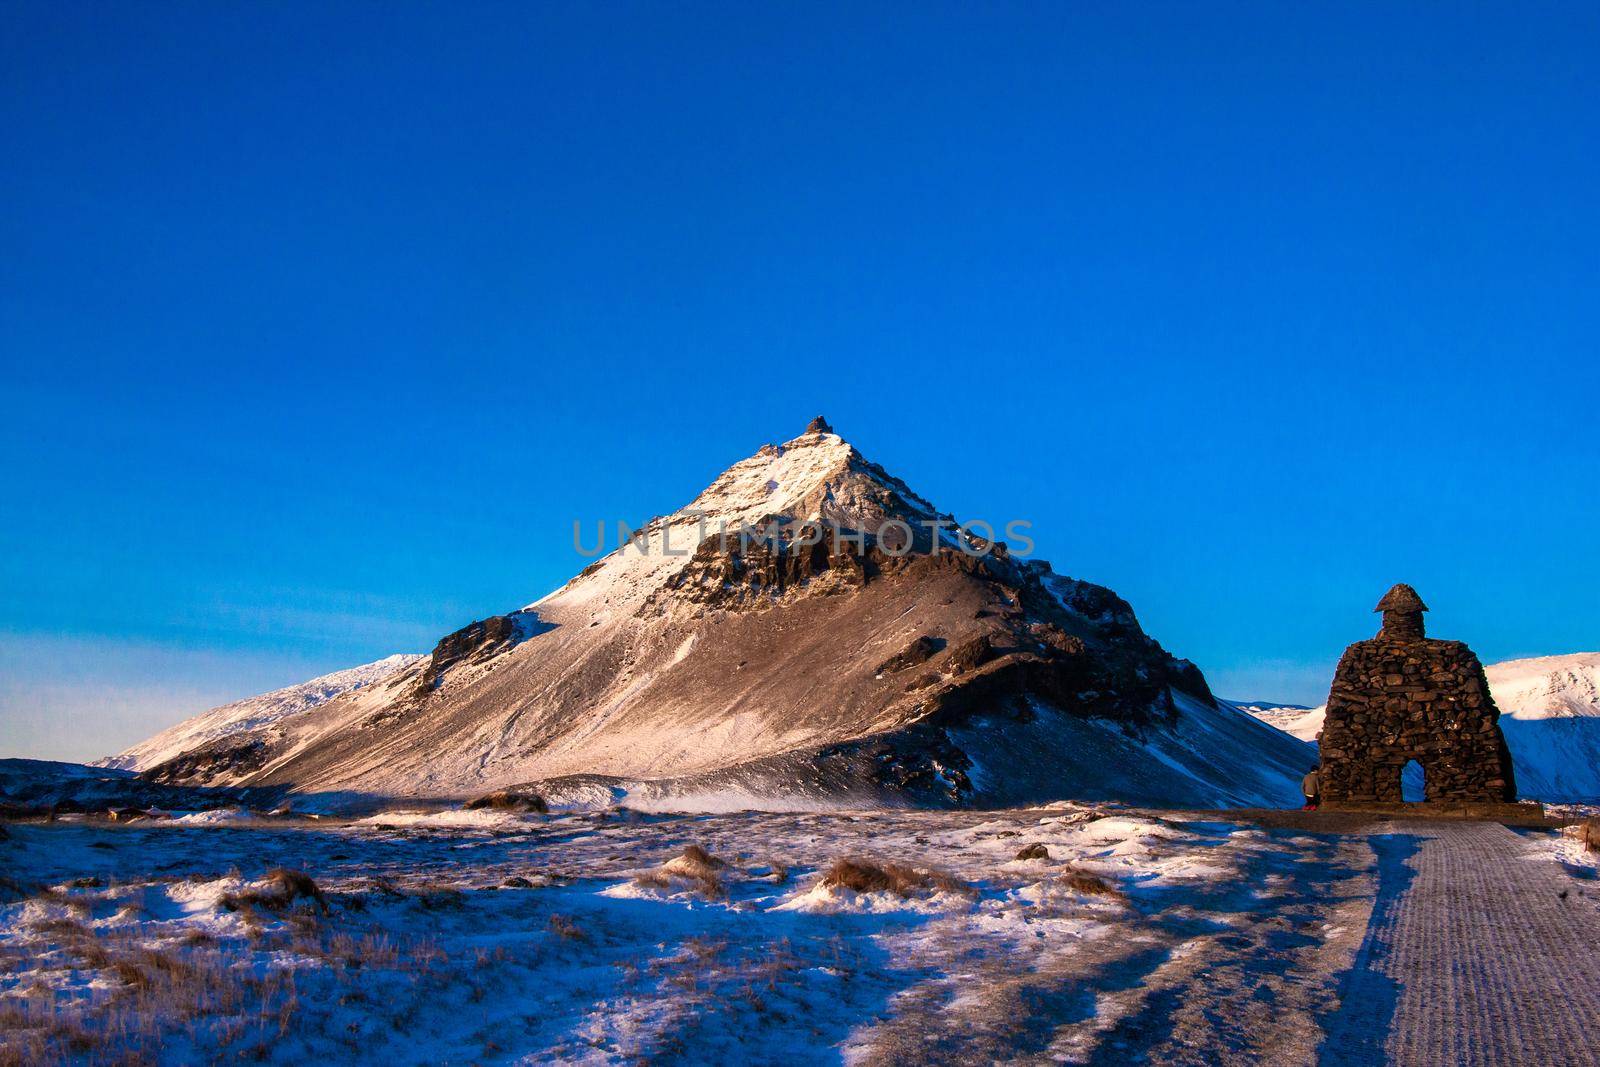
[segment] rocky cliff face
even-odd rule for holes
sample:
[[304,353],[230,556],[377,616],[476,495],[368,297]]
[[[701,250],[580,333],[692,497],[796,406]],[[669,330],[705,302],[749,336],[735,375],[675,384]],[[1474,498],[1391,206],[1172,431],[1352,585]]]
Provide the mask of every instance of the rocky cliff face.
[[[1103,587],[1057,575],[1043,562],[1013,558],[1004,544],[964,539],[953,522],[818,421],[797,439],[764,448],[729,469],[684,509],[648,522],[631,543],[586,569],[560,590],[520,610],[473,624],[443,639],[430,657],[380,687],[334,700],[267,737],[230,739],[230,747],[264,743],[222,779],[322,791],[455,796],[536,782],[547,788],[728,792],[772,804],[850,800],[958,804],[1115,794],[1117,775],[1095,765],[1098,755],[1125,745],[1161,751],[1157,766],[1130,768],[1139,798],[1195,802],[1287,800],[1307,758],[1303,747],[1212,701],[1201,673],[1145,635],[1127,603]],[[984,764],[1031,737],[1056,739],[1013,773]],[[185,764],[199,780],[216,775],[216,760]]]

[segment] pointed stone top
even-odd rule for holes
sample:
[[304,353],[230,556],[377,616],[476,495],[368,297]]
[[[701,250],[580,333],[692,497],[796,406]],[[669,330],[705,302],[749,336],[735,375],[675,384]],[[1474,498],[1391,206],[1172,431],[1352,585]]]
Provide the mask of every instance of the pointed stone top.
[[833,429],[824,417],[819,415],[812,420],[806,427],[805,433],[834,433]]
[[1373,610],[1377,612],[1393,611],[1405,613],[1425,612],[1429,610],[1418,594],[1410,585],[1403,583],[1396,583],[1383,597]]

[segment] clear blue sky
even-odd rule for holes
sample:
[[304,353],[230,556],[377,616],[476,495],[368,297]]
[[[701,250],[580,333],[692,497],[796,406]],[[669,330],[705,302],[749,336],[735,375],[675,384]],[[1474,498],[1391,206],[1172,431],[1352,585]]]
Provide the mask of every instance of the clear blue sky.
[[1423,591],[1436,633],[1468,639],[1486,660],[1599,648],[1600,302],[1600,10],[1593,5],[1329,4],[1086,5],[110,4],[10,3],[0,24],[0,445],[0,755],[97,756],[208,705],[400,650],[426,651],[443,632],[542,595],[576,570],[573,517],[645,518],[681,505],[725,466],[823,413],[859,447],[958,516],[1030,518],[1042,557],[1128,597],[1147,629],[1232,695],[1319,702],[1342,645],[1373,630],[1372,602],[1396,579]]

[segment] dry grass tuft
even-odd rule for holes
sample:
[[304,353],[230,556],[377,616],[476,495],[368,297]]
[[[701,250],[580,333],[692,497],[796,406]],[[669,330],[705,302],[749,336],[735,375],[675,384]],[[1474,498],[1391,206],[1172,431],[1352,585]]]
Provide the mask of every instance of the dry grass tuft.
[[[324,962],[317,974],[333,972],[347,996],[365,999],[358,975],[369,971],[399,972],[417,983],[441,985],[449,975],[450,956],[432,939],[395,941],[383,930],[340,930],[338,921],[316,921],[307,909],[278,914],[281,922],[251,928],[243,938],[192,930],[164,939],[150,929],[96,928],[54,908],[50,917],[31,924],[26,957],[13,961],[11,945],[0,943],[0,974],[6,975],[7,994],[0,997],[0,1065],[48,1063],[138,1063],[166,1061],[173,1035],[186,1035],[195,1063],[271,1057],[274,1043],[304,1023],[302,993],[296,986],[300,969],[275,963],[281,957],[302,957]],[[249,888],[259,902],[317,901],[316,884],[296,871],[274,876]],[[59,988],[36,978],[31,986],[25,970],[41,973],[96,972],[96,980]],[[563,936],[579,940],[583,935],[574,922]]]
[[314,937],[299,941],[298,948],[305,954],[319,957],[350,970],[366,968],[394,968],[400,961],[400,950],[384,933],[370,933],[360,937],[341,931],[326,939],[325,943],[319,943]]
[[679,857],[669,862],[668,867],[674,863],[700,870],[714,870],[726,866],[726,862],[714,856],[697,844],[690,844],[685,847]]
[[411,899],[425,911],[459,911],[466,905],[466,896],[460,889],[450,885],[433,885],[425,887],[418,887],[411,895]]
[[313,901],[324,915],[329,909],[325,895],[310,876],[301,871],[279,868],[268,873],[258,888],[224,896],[220,902],[222,908],[231,911],[248,911],[258,907],[276,911],[287,907],[299,898]]
[[40,935],[67,938],[86,933],[87,929],[77,918],[57,918],[41,919],[29,923],[29,929],[33,932]]
[[26,999],[9,998],[0,1002],[0,1063],[89,1062],[144,1063],[160,1048],[164,1035],[200,1021],[263,1016],[268,1007],[285,1019],[294,1012],[293,974],[271,973],[263,977],[233,968],[228,959],[212,947],[181,940],[151,947],[127,931],[99,932],[58,919],[48,930],[66,967],[98,971],[112,981],[61,998],[53,988],[37,983]]
[[474,798],[465,804],[466,810],[480,810],[485,809],[544,814],[548,813],[548,804],[542,796],[532,792],[505,790]]
[[649,871],[637,875],[634,879],[634,883],[643,888],[659,890],[670,890],[672,886],[672,879],[659,871]]
[[819,884],[825,887],[845,888],[857,892],[889,892],[901,897],[909,897],[919,891],[943,892],[974,898],[979,895],[975,888],[947,873],[933,869],[919,869],[891,863],[873,863],[853,858],[842,858],[835,861],[824,874]]
[[1082,869],[1073,867],[1060,874],[1059,881],[1073,891],[1084,895],[1105,897],[1123,903],[1127,902],[1126,894],[1103,877]]
[[563,940],[578,942],[585,942],[589,940],[589,936],[575,920],[569,916],[557,913],[552,913],[547,920],[547,926],[550,931]]
[[907,884],[896,875],[906,869],[888,865],[881,867],[846,858],[836,860],[824,874],[820,884],[830,888],[843,888],[858,892],[903,892]]
[[65,890],[52,887],[46,887],[38,890],[36,897],[40,902],[61,907],[73,915],[82,918],[88,918],[92,915],[93,903],[89,897],[82,895],[74,895]]
[[726,862],[708,852],[700,846],[691,843],[676,857],[672,858],[655,870],[643,873],[635,878],[635,883],[641,887],[663,891],[686,888],[696,891],[708,899],[721,899],[728,895],[719,872],[727,866]]

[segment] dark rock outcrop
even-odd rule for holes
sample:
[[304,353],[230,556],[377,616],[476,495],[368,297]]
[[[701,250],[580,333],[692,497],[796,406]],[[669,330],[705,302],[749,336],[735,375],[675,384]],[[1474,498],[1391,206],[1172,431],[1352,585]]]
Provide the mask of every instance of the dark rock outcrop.
[[466,810],[496,810],[543,814],[548,812],[548,804],[542,796],[533,792],[510,790],[502,790],[472,799],[465,804]]
[[1426,801],[1513,802],[1517,796],[1510,755],[1498,724],[1499,715],[1477,656],[1462,642],[1425,638],[1422,613],[1428,609],[1413,589],[1401,583],[1390,590],[1374,610],[1383,612],[1383,625],[1377,637],[1348,646],[1336,670],[1320,742],[1323,799],[1331,803],[1397,803],[1402,800],[1401,773],[1408,761],[1417,760],[1424,772]]
[[815,754],[812,763],[825,775],[836,765],[854,764],[862,778],[887,794],[897,794],[925,803],[964,804],[972,793],[972,783],[967,773],[972,767],[972,760],[939,728],[918,724],[891,736],[865,739],[823,749]]
[[889,550],[877,537],[853,531],[838,532],[814,523],[784,525],[777,516],[762,524],[770,539],[742,538],[733,533],[705,538],[685,567],[666,584],[667,594],[715,610],[741,612],[773,607],[793,596],[848,593],[881,580],[923,581],[944,573],[977,580],[987,599],[974,620],[983,628],[954,641],[941,659],[944,642],[924,636],[874,668],[874,675],[893,673],[930,660],[937,673],[924,674],[902,686],[906,693],[923,690],[922,713],[944,723],[987,708],[1027,709],[1031,701],[1044,701],[1076,715],[1115,719],[1135,730],[1171,720],[1176,713],[1169,687],[1209,703],[1214,699],[1201,672],[1190,661],[1174,659],[1142,631],[1128,603],[1105,587],[1054,575],[1046,565],[1031,565],[994,550],[967,552],[945,546],[936,550],[930,538],[917,539],[909,551]]
[[268,761],[269,747],[264,741],[257,739],[237,741],[225,738],[222,743],[210,744],[184,753],[151,768],[141,775],[146,781],[171,785],[202,784],[218,779],[235,777],[260,769]]
[[941,638],[926,636],[920,636],[915,639],[903,650],[882,663],[875,670],[874,674],[891,674],[925,662],[944,649],[946,642]]
[[945,668],[952,674],[958,674],[973,670],[995,658],[995,650],[988,634],[982,633],[966,640],[956,646],[951,652]]
[[442,638],[433,651],[429,662],[413,691],[416,696],[425,696],[436,689],[444,675],[451,667],[464,662],[481,662],[513,647],[531,633],[537,623],[529,613],[517,612],[479,620]]
[[832,577],[835,590],[861,586],[898,562],[868,536],[857,542],[850,536],[840,537],[820,524],[809,523],[785,526],[776,518],[755,527],[760,532],[771,530],[776,536],[743,535],[734,529],[707,537],[697,547],[687,565],[666,583],[667,592],[682,599],[727,611],[753,608],[824,576]]

